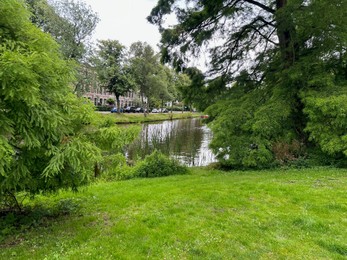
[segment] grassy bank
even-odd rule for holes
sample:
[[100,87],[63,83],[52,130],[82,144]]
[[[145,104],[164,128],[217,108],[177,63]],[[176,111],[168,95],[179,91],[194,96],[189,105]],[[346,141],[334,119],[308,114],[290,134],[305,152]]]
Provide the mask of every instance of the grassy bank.
[[115,113],[104,112],[102,115],[109,118],[117,123],[142,123],[147,122],[162,121],[166,120],[183,119],[196,117],[200,117],[202,115],[199,113],[192,113],[188,112],[180,113],[182,112],[168,113],[151,113],[149,114],[145,117],[143,113]]
[[63,192],[56,196],[37,198],[33,203],[47,205],[51,205],[48,210],[60,205],[65,205],[64,209],[71,212],[58,218],[45,218],[33,224],[30,229],[19,231],[20,227],[11,235],[5,237],[1,242],[0,259],[7,259],[184,259],[345,259],[347,255],[347,170],[330,169],[247,172],[224,172],[193,169],[191,175],[179,176],[151,179],[137,179],[119,182],[96,184],[78,193]]

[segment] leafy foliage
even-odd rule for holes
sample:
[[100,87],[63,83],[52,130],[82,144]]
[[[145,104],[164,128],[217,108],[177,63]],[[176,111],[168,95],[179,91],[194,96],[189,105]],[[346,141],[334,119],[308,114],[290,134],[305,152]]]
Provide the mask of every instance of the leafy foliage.
[[99,21],[97,14],[87,5],[81,1],[76,2],[69,0],[56,1],[38,0],[26,0],[29,5],[33,15],[31,19],[33,23],[46,32],[52,35],[55,40],[61,45],[61,51],[67,59],[73,59],[81,61],[89,48],[89,39],[96,26]]
[[144,160],[138,163],[135,167],[132,174],[136,177],[146,177],[144,178],[159,177],[173,175],[187,174],[188,172],[187,167],[181,165],[176,161],[171,159],[156,150],[150,155],[146,156]]
[[108,91],[114,93],[116,97],[117,101],[117,108],[118,114],[120,111],[120,96],[125,94],[129,91],[134,88],[134,85],[129,65],[127,63],[125,46],[121,45],[117,40],[101,40],[98,45],[99,50],[97,56],[95,57],[95,61],[99,77],[100,80],[104,87],[108,89]]
[[[152,47],[146,43],[140,42],[134,42],[130,47],[130,57],[131,67],[132,73],[134,77],[135,83],[140,92],[141,98],[144,106],[144,99],[145,97],[149,98],[153,96],[156,91],[165,85],[163,85],[163,80],[157,76],[159,72],[161,72],[159,67],[160,65]],[[148,110],[148,102],[146,103],[147,108]]]
[[[75,189],[80,185],[87,183],[93,175],[95,164],[101,162],[104,150],[114,148],[116,152],[135,135],[133,131],[129,131],[122,136],[120,129],[114,130],[111,126],[106,130],[96,123],[93,104],[84,99],[78,99],[72,92],[71,82],[74,78],[75,68],[72,63],[62,59],[58,45],[49,35],[44,33],[30,22],[29,15],[22,2],[14,0],[3,0],[0,5],[0,71],[0,198],[23,191],[33,194],[44,192],[56,191],[61,188],[70,188]],[[110,144],[106,144],[105,138],[111,140]]]
[[305,130],[310,133],[310,139],[318,144],[322,150],[330,155],[339,154],[347,155],[347,137],[346,133],[347,121],[347,102],[346,88],[342,86],[327,90],[323,92],[312,91],[308,93],[305,93],[304,99],[305,105],[305,112],[310,119]]
[[[323,151],[327,157],[341,158],[346,155],[345,134],[346,119],[345,115],[346,89],[347,27],[342,18],[347,13],[347,2],[342,0],[326,1],[315,0],[311,1],[300,0],[252,1],[246,0],[186,1],[186,5],[175,0],[160,0],[147,19],[158,26],[162,33],[162,60],[171,64],[180,69],[188,67],[191,55],[196,55],[207,49],[210,55],[210,67],[206,79],[184,91],[185,97],[203,107],[210,105],[207,111],[210,115],[211,126],[214,132],[212,147],[223,164],[230,166],[264,167],[270,165],[275,161],[282,163],[279,154],[275,152],[287,147],[286,160],[296,160],[307,156],[306,152]],[[163,24],[164,16],[176,12],[178,24],[165,28]],[[293,144],[299,144],[300,149],[294,149]]]
[[79,66],[74,83],[75,88],[74,92],[81,96],[92,87],[99,83],[97,81],[96,73],[90,64],[91,63],[90,59],[91,45],[89,40],[99,20],[97,14],[88,6],[84,2],[78,1],[78,2],[67,0],[62,1],[32,0],[26,0],[29,10],[33,13],[30,18],[33,23],[44,31],[48,33],[59,43],[61,52],[66,59],[74,60]]

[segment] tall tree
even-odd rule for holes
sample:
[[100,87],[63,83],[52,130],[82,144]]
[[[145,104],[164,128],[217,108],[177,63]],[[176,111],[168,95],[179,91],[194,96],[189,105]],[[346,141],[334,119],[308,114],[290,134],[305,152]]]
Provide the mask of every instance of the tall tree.
[[165,80],[162,76],[163,76],[163,71],[160,63],[158,57],[151,46],[144,42],[134,42],[130,47],[130,57],[132,72],[136,84],[140,91],[141,98],[143,106],[147,108],[144,113],[146,116],[146,110],[149,111],[148,102],[144,105],[144,98],[146,97],[148,101],[152,97],[157,96],[160,92],[164,95],[164,91],[160,90],[166,87]]
[[34,194],[55,191],[61,188],[70,188],[75,189],[80,185],[87,183],[94,174],[95,165],[103,161],[102,154],[104,150],[109,154],[115,151],[119,152],[122,146],[132,140],[136,135],[136,129],[124,132],[108,123],[98,124],[94,122],[95,113],[92,104],[84,99],[78,99],[72,92],[71,84],[74,79],[75,64],[62,58],[58,45],[51,36],[34,26],[30,20],[30,14],[21,0],[1,0],[0,5],[0,144],[0,207],[5,202],[16,202],[16,193],[21,192],[28,192]]
[[116,40],[101,40],[98,45],[98,50],[96,60],[96,64],[100,80],[103,86],[107,88],[109,92],[115,93],[117,103],[118,113],[120,112],[120,96],[124,95],[135,87],[133,82],[132,75],[130,72],[130,67],[127,61],[126,54],[126,48]]
[[[343,21],[347,10],[347,2],[343,0],[324,1],[318,0],[276,0],[272,1],[262,0],[246,0],[186,1],[186,7],[181,1],[169,0],[160,0],[148,18],[150,22],[158,25],[162,33],[162,58],[164,62],[169,62],[181,69],[187,67],[191,55],[198,55],[200,51],[208,49],[211,61],[208,75],[222,78],[219,83],[224,84],[225,94],[209,111],[214,119],[212,126],[215,133],[212,145],[221,162],[231,166],[239,165],[250,166],[266,165],[275,160],[284,161],[306,155],[303,148],[317,148],[334,157],[345,157],[347,153],[347,142],[343,133],[347,123],[343,108],[346,101],[345,93],[347,84],[346,64],[347,26]],[[165,29],[163,23],[165,15],[176,12],[178,24]],[[291,155],[283,159],[279,159],[281,153]],[[299,144],[297,149],[288,149],[294,144]],[[329,120],[329,124],[323,126],[321,122]],[[282,152],[278,151],[277,147],[283,147]],[[215,84],[219,89],[222,84]]]
[[[30,18],[33,24],[40,28],[45,32],[49,33],[53,36],[57,34],[61,29],[62,24],[67,21],[60,17],[56,11],[53,6],[49,5],[49,3],[45,0],[26,0],[28,7],[32,14]],[[64,27],[66,26],[68,25],[64,25]]]
[[3,0],[0,5],[0,27],[6,29],[0,31],[0,112],[0,193],[1,201],[6,196],[13,198],[15,193],[19,191],[25,191],[33,193],[58,189],[64,187],[71,187],[75,188],[86,181],[93,168],[92,161],[98,161],[101,155],[100,150],[80,135],[80,131],[89,120],[93,109],[83,101],[77,99],[72,93],[70,84],[73,79],[74,68],[72,64],[62,59],[56,42],[49,36],[34,26],[29,20],[29,14],[26,10],[22,1],[14,0]]
[[76,2],[71,0],[54,1],[40,0],[26,0],[33,15],[31,18],[32,22],[46,32],[51,34],[61,46],[61,49],[65,57],[69,59],[73,59],[81,61],[89,48],[89,40],[99,21],[98,15],[91,9],[91,7],[80,1]]
[[201,71],[199,69],[195,68],[189,68],[185,70],[186,75],[188,75],[190,79],[190,84],[182,85],[178,88],[184,98],[184,103],[188,105],[191,108],[193,105],[200,110],[204,110],[206,107],[202,106],[203,102],[204,103],[205,96],[205,92],[206,86],[205,77]]
[[87,5],[83,2],[76,2],[67,0],[61,1],[33,0],[26,0],[30,11],[32,12],[31,21],[45,32],[51,34],[56,41],[60,44],[60,49],[66,59],[71,59],[76,60],[80,67],[76,74],[75,89],[76,94],[81,95],[92,86],[97,84],[94,70],[91,66],[90,58],[91,54],[91,48],[89,40],[99,20],[97,14]]
[[70,59],[81,60],[85,59],[85,55],[89,47],[89,40],[99,21],[98,15],[84,1],[60,0],[58,1],[50,1],[59,17],[63,18],[62,22],[52,25],[51,33],[62,46],[62,50],[65,56]]

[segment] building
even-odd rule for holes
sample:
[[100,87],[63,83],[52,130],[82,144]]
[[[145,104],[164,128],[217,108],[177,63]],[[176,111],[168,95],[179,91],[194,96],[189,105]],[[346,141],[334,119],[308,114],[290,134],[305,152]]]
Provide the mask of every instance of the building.
[[[108,99],[112,99],[116,102],[116,98],[114,94],[110,93],[104,88],[100,87],[95,87],[97,88],[92,88],[87,92],[82,95],[87,98],[93,102],[95,106],[106,106],[108,105],[107,101]],[[141,101],[140,97],[137,93],[133,91],[128,91],[125,96],[120,96],[120,105],[121,107],[134,106],[139,106],[141,105]]]
[[[81,78],[80,83],[80,92],[84,94],[81,95],[87,98],[93,102],[95,106],[108,106],[107,99],[112,99],[116,102],[116,96],[112,93],[108,92],[106,88],[100,86],[100,82],[99,81],[96,73],[94,69],[88,64],[84,64],[82,68]],[[141,97],[137,91],[129,91],[125,95],[120,97],[120,107],[135,106],[141,106],[142,102],[141,101]],[[146,98],[144,98],[144,103],[148,102]]]

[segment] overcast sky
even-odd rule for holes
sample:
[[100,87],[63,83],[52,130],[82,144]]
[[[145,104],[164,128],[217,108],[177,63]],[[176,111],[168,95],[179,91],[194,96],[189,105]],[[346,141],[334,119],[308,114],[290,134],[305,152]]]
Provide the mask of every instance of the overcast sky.
[[[149,23],[146,18],[150,13],[152,9],[157,3],[158,0],[73,0],[76,1],[82,1],[91,6],[92,10],[98,13],[100,20],[93,35],[93,40],[102,39],[108,39],[117,40],[122,44],[128,47],[133,43],[137,41],[147,42],[158,52],[159,50],[158,45],[161,37],[157,27]],[[202,71],[206,70],[206,53],[202,52],[198,59],[192,59],[190,62],[190,66],[198,66]],[[174,24],[177,22],[174,14],[165,18],[165,25]]]
[[151,9],[156,5],[157,0],[81,0],[91,6],[94,11],[98,13],[100,20],[94,33],[93,39],[108,39],[119,40],[120,43],[128,47],[134,42],[139,41],[145,41],[158,51],[157,45],[160,40],[160,35],[157,27],[149,23],[146,18],[150,13]]

